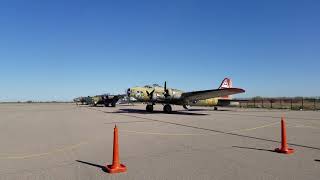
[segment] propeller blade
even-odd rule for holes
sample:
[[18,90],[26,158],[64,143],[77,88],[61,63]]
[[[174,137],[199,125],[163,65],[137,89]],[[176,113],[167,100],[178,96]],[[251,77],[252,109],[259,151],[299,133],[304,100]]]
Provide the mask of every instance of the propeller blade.
[[154,89],[150,92],[146,91],[147,94],[150,100],[154,99],[153,98],[153,94],[155,91],[155,89]]
[[164,95],[166,99],[168,96],[170,96],[169,91],[167,88],[166,82],[165,80],[164,89]]

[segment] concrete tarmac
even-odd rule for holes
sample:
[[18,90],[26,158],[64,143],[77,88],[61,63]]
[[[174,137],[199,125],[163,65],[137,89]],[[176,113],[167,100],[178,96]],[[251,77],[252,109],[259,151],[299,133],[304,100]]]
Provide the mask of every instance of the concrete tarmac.
[[[173,106],[175,112],[168,114],[162,113],[162,105],[156,105],[154,114],[145,112],[145,105],[119,105],[115,108],[109,107],[91,107],[56,103],[58,104],[0,104],[0,180],[23,179],[87,179],[188,179],[222,179],[226,180],[243,179],[249,180],[254,179],[293,179],[316,180],[320,179],[320,112],[256,109],[222,108],[218,111],[208,108],[195,107],[187,111],[178,106]],[[113,130],[115,124],[119,127],[120,155],[121,162],[129,168],[126,173],[112,175],[104,172],[103,167],[112,162],[112,152]],[[281,154],[273,152],[275,148],[280,147],[280,116],[286,117],[289,148],[295,149],[295,153],[290,155]]]

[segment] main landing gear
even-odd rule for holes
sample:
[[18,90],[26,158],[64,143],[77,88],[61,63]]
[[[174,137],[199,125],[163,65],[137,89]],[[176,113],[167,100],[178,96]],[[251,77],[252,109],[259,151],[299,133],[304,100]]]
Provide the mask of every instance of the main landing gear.
[[148,104],[146,107],[146,111],[149,112],[153,112],[153,105],[152,104]]
[[172,108],[171,105],[167,104],[165,106],[164,104],[163,111],[166,113],[171,113],[172,112]]
[[[172,108],[170,104],[165,104],[163,108],[163,111],[166,113],[171,113],[172,112]],[[154,109],[152,104],[148,104],[146,107],[146,111],[149,112],[153,112],[153,108]]]

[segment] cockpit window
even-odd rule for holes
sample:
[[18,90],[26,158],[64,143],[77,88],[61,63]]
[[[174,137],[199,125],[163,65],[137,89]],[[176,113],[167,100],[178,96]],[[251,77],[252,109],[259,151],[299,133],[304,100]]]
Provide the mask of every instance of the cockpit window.
[[162,87],[158,84],[153,84],[153,87]]
[[148,88],[161,87],[163,87],[158,84],[154,84],[152,85],[146,85],[143,87]]

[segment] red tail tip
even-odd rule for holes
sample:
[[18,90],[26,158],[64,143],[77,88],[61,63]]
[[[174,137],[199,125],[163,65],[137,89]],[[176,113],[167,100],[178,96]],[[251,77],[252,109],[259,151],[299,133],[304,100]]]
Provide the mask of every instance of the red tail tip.
[[222,82],[220,86],[219,85],[219,89],[230,88],[232,88],[232,83],[231,79],[227,78],[225,78]]

